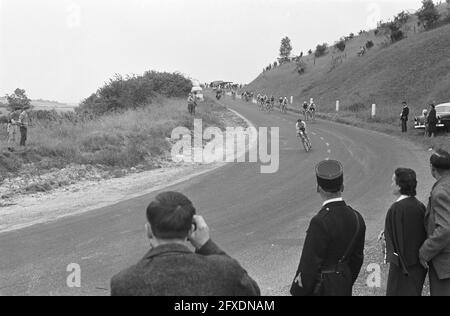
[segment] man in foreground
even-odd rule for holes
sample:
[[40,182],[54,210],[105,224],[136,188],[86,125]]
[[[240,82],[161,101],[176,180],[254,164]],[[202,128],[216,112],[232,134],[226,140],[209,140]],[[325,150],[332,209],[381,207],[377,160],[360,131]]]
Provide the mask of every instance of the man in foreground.
[[308,230],[298,270],[290,291],[293,296],[351,296],[353,285],[356,281],[363,263],[365,236],[366,227],[362,216],[343,201],[342,194],[344,189],[343,178],[343,167],[338,161],[329,160],[319,163],[316,168],[317,186],[318,192],[324,201],[321,211],[312,219]]
[[[203,218],[195,215],[196,211],[189,199],[180,193],[174,192],[160,193],[147,208],[147,218],[146,231],[150,240],[151,250],[138,264],[116,275],[111,282],[111,296],[260,296],[260,290],[257,284],[237,262],[221,250],[210,238],[209,229]],[[187,240],[196,250],[195,254],[186,246]]]
[[430,160],[431,166],[431,172],[433,176],[437,181],[433,187],[429,201],[425,218],[425,222],[428,238],[424,243],[420,250],[420,261],[425,268],[429,268],[430,290],[432,296],[450,296],[450,154],[440,149],[437,153],[433,154]]

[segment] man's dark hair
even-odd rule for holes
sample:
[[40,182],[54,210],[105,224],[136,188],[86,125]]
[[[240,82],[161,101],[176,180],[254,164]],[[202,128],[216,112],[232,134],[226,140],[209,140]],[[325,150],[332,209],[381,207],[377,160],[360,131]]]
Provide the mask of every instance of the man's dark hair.
[[156,196],[155,200],[151,202],[147,209],[147,219],[151,226],[154,236],[161,239],[183,239],[187,237],[192,226],[193,218],[196,213],[196,211],[191,201],[187,197],[180,193],[176,192],[165,192]]
[[398,168],[395,172],[395,180],[396,184],[400,187],[400,193],[403,195],[412,196],[410,197],[415,197],[417,193],[416,192],[417,183],[416,174],[414,170],[406,168]]

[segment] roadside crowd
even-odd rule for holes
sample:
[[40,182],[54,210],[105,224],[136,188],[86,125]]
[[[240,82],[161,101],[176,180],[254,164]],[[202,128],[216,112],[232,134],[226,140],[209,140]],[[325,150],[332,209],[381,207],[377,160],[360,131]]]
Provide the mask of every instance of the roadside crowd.
[[[147,221],[145,226],[151,249],[139,263],[117,274],[111,281],[111,295],[119,296],[260,296],[261,292],[258,284],[237,261],[229,256],[211,240],[209,228],[203,217],[198,214],[192,202],[183,194],[176,192],[165,192],[156,196],[146,209]],[[396,169],[392,178],[392,185],[395,201],[387,212],[384,231],[380,235],[386,246],[386,260],[390,264],[386,295],[391,296],[421,296],[428,272],[432,296],[450,296],[450,153],[439,150],[430,157],[430,173],[436,180],[426,206],[416,199],[417,178],[414,170],[403,168]],[[323,200],[320,210],[311,220],[304,243],[299,266],[293,278],[290,293],[295,296],[350,296],[363,264],[366,229],[365,222],[361,214],[349,206],[342,197],[344,190],[344,172],[341,162],[326,159],[316,166],[317,192]],[[190,251],[189,245],[195,248],[195,252]]]
[[[435,137],[437,132],[437,125],[439,121],[437,115],[435,104],[430,103],[427,109],[422,110],[423,123],[425,127],[425,137]],[[401,123],[402,133],[407,133],[408,127],[407,123],[409,118],[410,110],[408,106],[406,101],[402,102],[403,107],[400,115],[400,119]]]

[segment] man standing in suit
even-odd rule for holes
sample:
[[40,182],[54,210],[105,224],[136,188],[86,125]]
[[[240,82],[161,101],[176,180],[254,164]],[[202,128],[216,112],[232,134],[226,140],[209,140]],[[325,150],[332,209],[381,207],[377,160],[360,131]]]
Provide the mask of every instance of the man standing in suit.
[[436,126],[438,122],[437,115],[434,104],[430,104],[430,110],[428,115],[426,119],[427,124],[428,136],[431,137],[435,137],[437,131],[437,127]]
[[[147,219],[146,230],[152,248],[138,264],[116,275],[111,282],[111,295],[116,296],[260,296],[260,290],[255,281],[251,279],[245,270],[240,266],[238,262],[227,255],[210,239],[209,229],[203,218],[195,215],[196,211],[189,199],[180,193],[174,192],[166,192],[158,195],[152,203],[147,207]],[[195,249],[195,253],[190,250],[186,244],[188,240]]]
[[293,296],[351,296],[353,286],[358,276],[363,263],[364,255],[365,233],[366,229],[364,221],[361,215],[346,204],[342,197],[344,189],[343,178],[343,167],[338,161],[329,160],[319,163],[316,168],[317,190],[324,202],[321,211],[312,219],[308,229],[299,266],[290,291]]
[[401,117],[402,133],[406,133],[407,131],[407,125],[409,113],[409,108],[407,104],[408,103],[404,101],[403,103],[402,101],[403,106],[402,113],[401,112]]
[[433,176],[437,181],[433,187],[429,201],[425,221],[428,237],[424,243],[420,250],[420,259],[423,266],[429,269],[430,288],[432,296],[450,296],[450,153],[440,149],[437,153],[433,154],[430,160],[431,166],[431,172]]
[[427,270],[420,264],[419,255],[419,250],[427,237],[424,225],[424,220],[426,209],[424,205],[415,198],[417,184],[416,173],[412,169],[400,168],[395,171],[392,179],[393,193],[397,197],[397,201],[391,206],[386,217],[384,234],[386,242],[387,256],[387,260],[390,264],[387,286],[387,296],[421,296],[427,272]]

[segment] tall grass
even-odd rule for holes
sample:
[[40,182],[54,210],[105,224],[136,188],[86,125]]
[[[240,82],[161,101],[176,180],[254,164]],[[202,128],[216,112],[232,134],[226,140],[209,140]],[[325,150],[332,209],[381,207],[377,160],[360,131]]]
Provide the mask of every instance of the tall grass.
[[[43,169],[54,168],[59,168],[72,163],[83,164],[102,165],[114,167],[130,167],[147,162],[166,153],[169,149],[170,144],[167,140],[175,127],[182,126],[191,127],[193,119],[187,112],[186,99],[160,99],[151,106],[134,110],[129,110],[121,114],[110,114],[88,121],[75,123],[67,120],[53,122],[45,121],[39,121],[29,130],[29,145],[26,151],[14,153],[9,153],[5,150],[6,144],[6,132],[2,125],[0,136],[0,145],[3,150],[0,153],[0,175],[17,171],[26,163],[33,162]],[[222,109],[213,102],[209,100],[199,105],[197,117],[202,119],[205,126],[211,125],[222,127],[222,123],[215,112]]]

